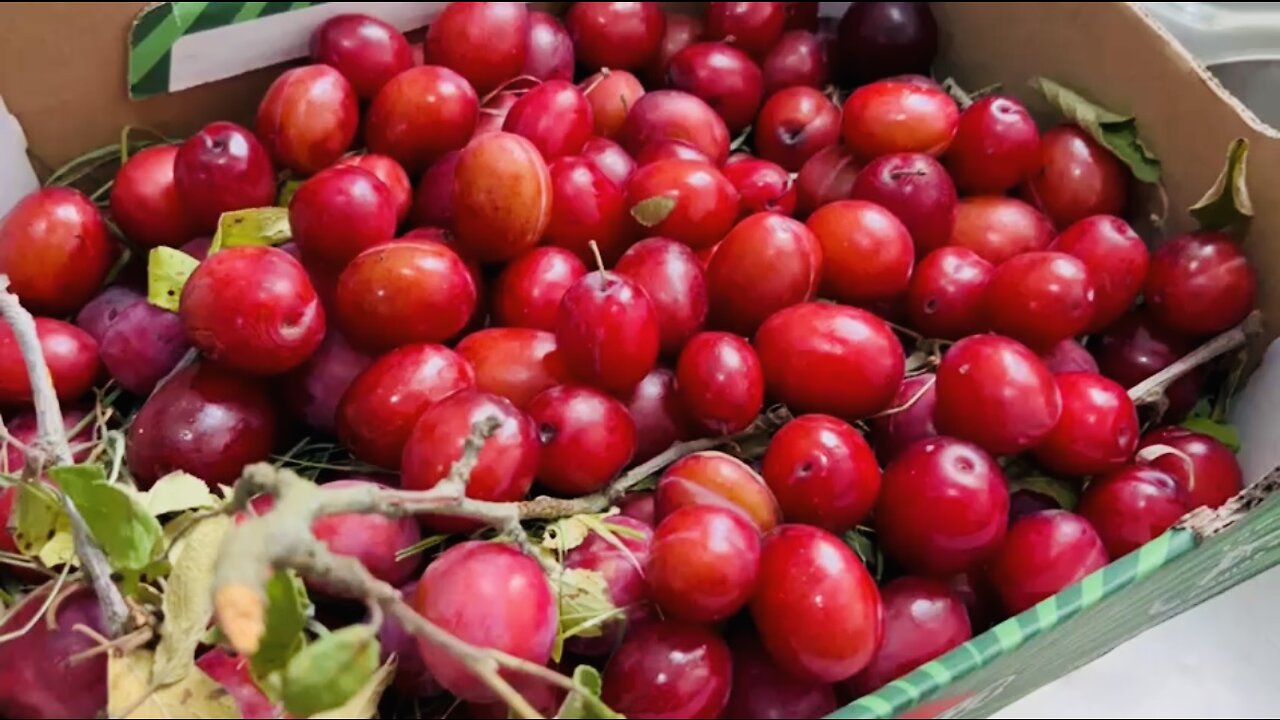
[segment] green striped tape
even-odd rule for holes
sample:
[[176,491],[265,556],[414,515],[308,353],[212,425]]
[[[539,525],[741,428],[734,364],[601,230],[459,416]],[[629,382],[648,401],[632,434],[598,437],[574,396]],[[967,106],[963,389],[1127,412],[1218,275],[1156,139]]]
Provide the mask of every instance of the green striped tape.
[[1224,532],[1198,544],[1192,531],[1174,529],[1015,617],[1009,619],[941,657],[827,716],[834,719],[938,718],[946,717],[985,718],[1025,695],[1105,653],[1137,634],[1193,607],[1280,562],[1280,501],[1274,495]]
[[324,4],[324,2],[165,2],[152,5],[142,11],[131,28],[129,40],[128,79],[129,96],[135,99],[169,92],[169,86],[173,46],[180,38],[213,29],[281,13]]

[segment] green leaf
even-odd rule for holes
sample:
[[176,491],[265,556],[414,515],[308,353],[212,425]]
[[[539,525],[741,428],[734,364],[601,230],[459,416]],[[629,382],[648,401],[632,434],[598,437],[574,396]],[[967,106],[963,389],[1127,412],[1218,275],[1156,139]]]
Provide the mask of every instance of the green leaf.
[[376,716],[380,700],[387,687],[394,680],[397,662],[396,658],[391,657],[378,669],[359,691],[343,704],[333,709],[316,713],[311,716],[312,720],[368,719]]
[[846,545],[855,552],[877,582],[881,579],[884,569],[884,563],[883,556],[877,543],[873,538],[874,530],[860,526],[846,532],[841,536]]
[[1213,409],[1213,405],[1208,398],[1201,397],[1196,403],[1188,414],[1188,417],[1212,417]]
[[157,647],[151,676],[153,685],[162,686],[181,680],[194,666],[195,650],[206,632],[212,615],[212,591],[215,564],[222,542],[232,523],[231,517],[224,515],[215,515],[203,519],[185,535],[181,548],[175,550],[173,557],[174,570],[169,576],[162,602],[164,617],[160,630],[161,638]]
[[215,624],[210,626],[208,630],[203,634],[200,640],[200,644],[204,645],[215,646],[223,645],[226,641],[226,639],[220,628]]
[[293,657],[284,669],[283,698],[286,710],[295,716],[306,717],[341,706],[351,700],[369,681],[379,666],[380,647],[374,628],[367,625],[350,625],[318,639]]
[[1239,452],[1241,445],[1238,431],[1232,424],[1216,421],[1207,417],[1189,417],[1181,423],[1181,427],[1212,437],[1228,447],[1233,453]]
[[1031,84],[1067,118],[1079,126],[1098,142],[1108,149],[1127,166],[1138,180],[1148,183],[1156,183],[1160,180],[1161,164],[1139,139],[1136,119],[1130,115],[1122,115],[1098,106],[1067,87],[1043,77],[1032,78]]
[[579,665],[575,669],[571,678],[585,690],[589,692],[586,696],[577,692],[571,692],[566,698],[554,718],[569,720],[578,720],[595,718],[610,719],[625,718],[625,716],[612,710],[600,698],[602,687],[602,678],[596,669],[588,665]]
[[70,534],[69,521],[60,502],[53,489],[36,483],[23,483],[18,486],[17,498],[15,504],[16,526],[13,534],[18,550],[28,557],[39,557],[43,549],[61,533]]
[[223,213],[220,217],[219,224],[209,249],[209,254],[230,247],[279,245],[289,241],[292,236],[288,218],[288,209],[284,207],[265,207],[246,209]]
[[146,510],[155,517],[170,513],[196,509],[212,509],[220,503],[209,489],[206,483],[198,478],[183,471],[175,471],[161,478],[147,491],[140,494],[140,500]]
[[621,616],[626,610],[616,606],[610,597],[605,577],[599,571],[582,568],[571,568],[563,571],[558,577],[557,586],[559,605],[559,627],[552,653],[553,660],[559,662],[565,640],[574,637],[598,637],[602,635],[602,626],[611,620]]
[[61,488],[83,517],[90,532],[115,569],[140,571],[151,565],[162,534],[160,522],[149,513],[121,486],[107,484],[104,467],[95,463],[51,468],[48,472],[49,477]]
[[1048,475],[1038,470],[1030,470],[1019,476],[1009,475],[1010,492],[1020,489],[1041,494],[1051,498],[1062,508],[1066,510],[1074,510],[1079,500],[1079,493],[1080,483],[1072,482]]
[[674,211],[676,204],[676,199],[672,197],[659,195],[641,200],[631,208],[630,213],[636,221],[646,228],[652,228],[663,222]]
[[1247,139],[1237,138],[1229,146],[1225,166],[1212,187],[1201,199],[1189,208],[1189,212],[1203,230],[1224,230],[1242,227],[1253,218],[1254,212],[1246,181],[1247,158],[1249,146]]
[[291,657],[302,649],[304,642],[303,630],[306,624],[306,609],[308,604],[304,587],[296,575],[287,571],[277,571],[264,587],[268,604],[266,614],[265,628],[258,651],[250,659],[252,671],[257,677],[262,678],[274,671],[285,667]]
[[197,259],[177,249],[161,246],[152,249],[148,256],[148,301],[153,305],[172,312],[178,312],[183,286],[199,264]]
[[283,208],[288,208],[297,190],[304,181],[302,180],[288,180],[282,184],[278,195],[277,206]]

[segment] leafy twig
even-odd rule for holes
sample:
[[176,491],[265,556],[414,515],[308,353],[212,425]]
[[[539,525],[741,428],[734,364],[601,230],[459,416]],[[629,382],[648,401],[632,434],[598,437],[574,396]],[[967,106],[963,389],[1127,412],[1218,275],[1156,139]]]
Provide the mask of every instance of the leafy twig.
[[377,512],[392,516],[432,512],[476,519],[500,528],[533,551],[520,525],[517,504],[476,501],[465,496],[466,485],[485,441],[496,431],[499,421],[491,417],[476,424],[464,445],[463,453],[442,482],[430,490],[418,492],[385,491],[360,488],[324,491],[295,473],[260,463],[247,467],[236,485],[230,508],[244,509],[253,497],[265,491],[277,499],[269,512],[245,521],[229,533],[220,552],[215,571],[214,608],[219,627],[235,649],[246,656],[256,652],[264,632],[266,607],[263,588],[272,568],[292,568],[340,596],[356,598],[398,620],[410,632],[426,640],[463,663],[522,719],[542,717],[502,676],[501,670],[529,673],[523,661],[505,653],[469,644],[413,611],[394,587],[373,577],[357,559],[333,554],[310,532],[313,519],[324,515],[357,512]]
[[732,436],[700,439],[678,444],[621,476],[601,492],[575,499],[541,497],[523,502],[490,502],[467,497],[465,488],[485,442],[500,424],[495,417],[475,423],[460,456],[441,483],[426,491],[406,491],[374,485],[324,490],[289,470],[259,462],[246,468],[235,486],[227,510],[233,513],[247,508],[253,498],[266,492],[276,499],[270,511],[239,523],[228,535],[218,555],[214,583],[215,616],[222,633],[240,654],[256,653],[266,628],[265,584],[277,569],[292,568],[335,594],[360,600],[401,622],[409,631],[428,641],[464,664],[520,717],[541,717],[502,676],[501,670],[532,675],[581,695],[586,704],[604,706],[577,682],[551,670],[492,649],[473,646],[422,617],[404,602],[396,588],[374,578],[357,559],[332,554],[310,532],[314,518],[334,514],[375,513],[391,517],[432,514],[473,519],[500,530],[553,575],[559,570],[531,543],[520,521],[553,519],[605,510],[634,487],[678,458],[697,451],[747,443],[771,434],[791,417],[781,407],[759,417],[750,429]]
[[[32,315],[21,305],[17,296],[8,291],[8,276],[0,275],[0,315],[12,329],[28,373],[37,421],[37,437],[27,450],[25,465],[36,473],[52,461],[52,465],[70,465],[74,462],[52,378],[44,357]],[[111,580],[111,568],[101,548],[95,543],[83,517],[65,493],[58,493],[70,521],[75,550],[89,578],[101,606],[109,636],[118,636],[124,629],[129,616],[129,610],[119,589]]]

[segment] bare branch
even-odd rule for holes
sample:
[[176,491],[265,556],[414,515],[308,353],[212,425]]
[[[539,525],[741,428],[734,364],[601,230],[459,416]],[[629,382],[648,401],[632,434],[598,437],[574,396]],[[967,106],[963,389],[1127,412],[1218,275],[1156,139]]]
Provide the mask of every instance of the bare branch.
[[[27,449],[25,475],[38,476],[39,471],[51,460],[53,465],[70,465],[74,462],[52,378],[43,354],[33,316],[21,305],[17,296],[8,291],[9,279],[0,274],[0,315],[12,330],[27,369],[37,421],[37,438]],[[96,545],[82,516],[67,496],[60,492],[62,504],[69,517],[75,550],[98,598],[109,635],[116,638],[124,631],[129,617],[128,607],[121,593],[111,579],[111,569],[103,551]]]
[[601,492],[573,499],[562,499],[543,496],[519,503],[521,519],[557,519],[578,514],[603,512],[613,505],[635,486],[677,460],[692,453],[724,447],[738,447],[771,435],[792,418],[786,408],[778,407],[761,415],[749,428],[737,434],[716,438],[702,438],[674,444],[665,451],[620,476]]
[[1244,346],[1250,337],[1261,330],[1261,313],[1255,310],[1238,325],[1213,338],[1183,357],[1128,390],[1129,397],[1138,405],[1157,403],[1164,397],[1164,391],[1173,383],[1196,368],[1209,362],[1220,356]]
[[9,282],[8,277],[0,274],[0,315],[11,328],[27,369],[37,421],[36,449],[47,453],[56,465],[72,464],[73,460],[53,382],[41,348],[33,316],[21,305],[17,296],[8,291]]

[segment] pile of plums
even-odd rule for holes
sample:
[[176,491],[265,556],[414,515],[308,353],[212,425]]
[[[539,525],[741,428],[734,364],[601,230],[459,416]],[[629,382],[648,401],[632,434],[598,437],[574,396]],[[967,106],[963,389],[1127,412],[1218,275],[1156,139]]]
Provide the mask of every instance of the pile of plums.
[[[993,93],[961,106],[929,76],[939,32],[927,3],[858,2],[834,23],[809,2],[712,2],[675,15],[650,2],[577,2],[559,19],[512,2],[454,2],[429,24],[419,59],[402,32],[371,16],[336,16],[314,32],[310,63],[283,71],[264,96],[252,125],[214,121],[183,142],[136,151],[118,171],[105,210],[77,190],[50,186],[23,199],[0,224],[0,269],[35,321],[59,399],[76,414],[106,377],[140,401],[127,429],[127,470],[141,489],[177,469],[219,485],[305,436],[336,439],[354,458],[386,472],[326,479],[428,490],[444,479],[476,422],[496,420],[466,491],[488,501],[588,495],[681,441],[742,433],[776,403],[791,413],[760,455],[711,450],[682,455],[659,472],[655,489],[624,498],[612,540],[591,534],[563,563],[600,574],[619,613],[596,636],[572,638],[559,668],[589,661],[603,670],[603,700],[631,718],[819,717],[899,676],[1141,546],[1198,505],[1218,506],[1243,487],[1240,469],[1228,446],[1178,425],[1207,390],[1204,367],[1172,383],[1158,424],[1125,391],[1246,318],[1255,303],[1255,275],[1235,239],[1217,231],[1184,234],[1151,251],[1127,221],[1135,183],[1126,165],[1077,125],[1039,128],[1017,98]],[[510,545],[477,538],[475,523],[441,515],[407,519],[345,514],[316,523],[317,536],[405,591],[416,610],[466,640],[547,664],[558,629],[558,596],[537,562]],[[386,620],[382,650],[402,655],[394,693],[406,699],[451,694],[475,717],[506,717],[506,707],[455,659]],[[137,266],[103,287],[125,242],[142,263],[149,247],[173,246],[199,260],[173,313],[150,303]],[[300,182],[287,205],[292,242],[208,249],[222,213],[275,205],[284,176]],[[77,700],[13,680],[35,652],[0,652],[1,715],[46,716]],[[13,332],[0,325],[0,396],[11,433],[32,435],[31,392]],[[241,660],[215,648],[200,665],[237,695],[248,718],[270,713]],[[1022,474],[1049,475],[1081,493],[1075,507],[1015,488]],[[457,534],[440,550],[397,560],[397,551],[439,532]],[[851,533],[873,538],[886,560],[872,572],[852,547]],[[562,694],[535,683],[521,688],[543,712],[554,712]]]

